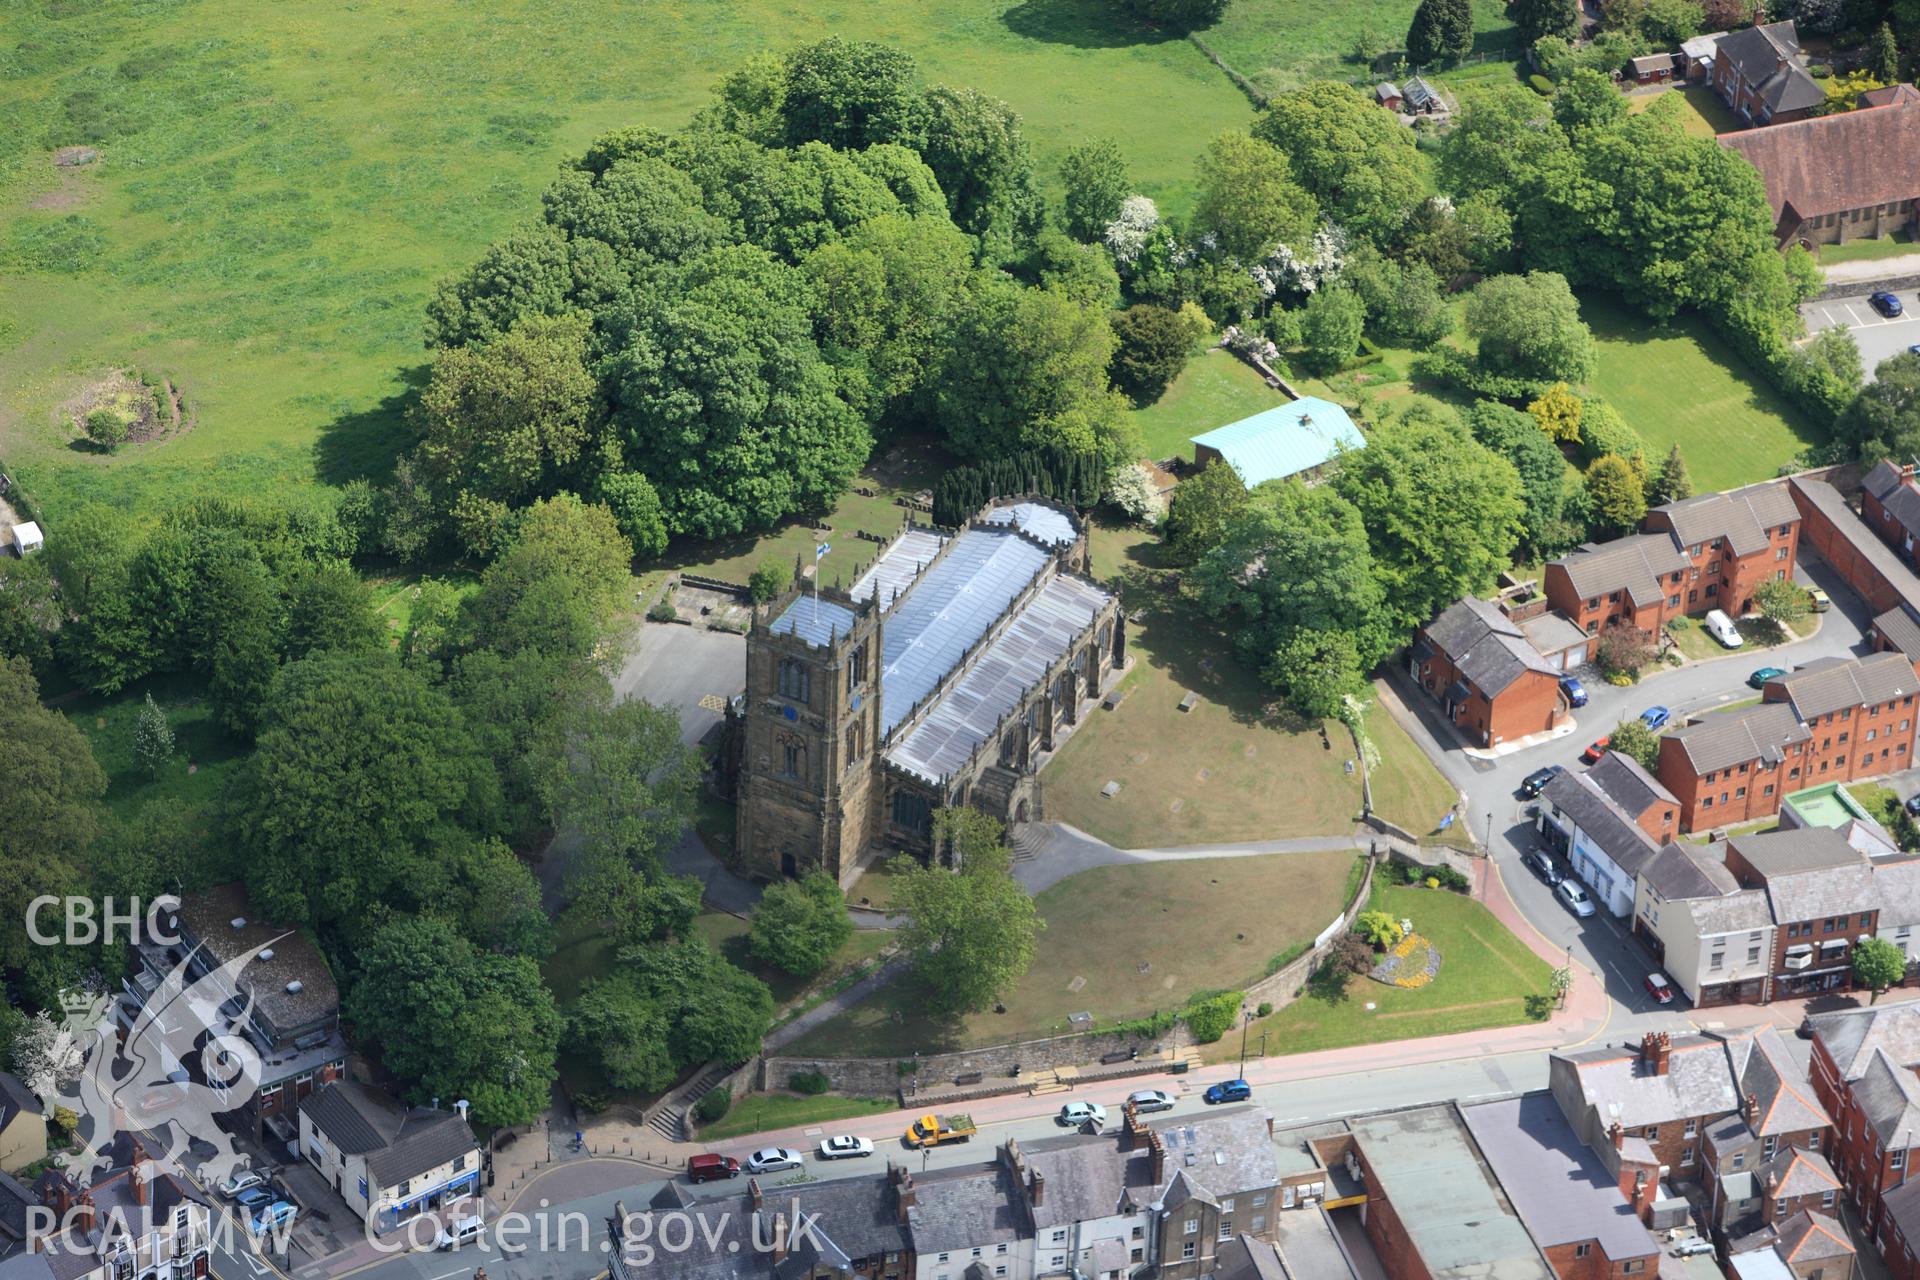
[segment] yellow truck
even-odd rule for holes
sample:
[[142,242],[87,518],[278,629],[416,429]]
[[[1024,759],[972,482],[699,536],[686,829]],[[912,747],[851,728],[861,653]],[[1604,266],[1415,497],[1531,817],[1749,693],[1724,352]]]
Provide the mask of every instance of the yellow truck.
[[976,1127],[970,1116],[965,1114],[945,1115],[926,1114],[910,1125],[905,1134],[906,1144],[912,1148],[928,1148],[951,1142],[967,1141],[976,1133]]

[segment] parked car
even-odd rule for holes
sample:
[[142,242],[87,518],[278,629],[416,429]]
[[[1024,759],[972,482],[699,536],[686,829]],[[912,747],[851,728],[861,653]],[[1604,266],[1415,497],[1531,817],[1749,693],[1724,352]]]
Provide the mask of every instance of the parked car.
[[1915,344],[1910,344],[1907,351],[1912,354],[1920,354],[1920,343]]
[[1888,318],[1900,317],[1903,313],[1903,306],[1895,294],[1885,291],[1874,291],[1868,298],[1869,305],[1882,316]]
[[1571,708],[1580,708],[1588,704],[1588,695],[1580,681],[1572,675],[1564,675],[1559,678],[1560,689],[1565,695]]
[[1642,723],[1650,730],[1657,731],[1669,722],[1671,712],[1665,705],[1656,705],[1643,711],[1639,717]]
[[1812,612],[1821,613],[1831,610],[1832,604],[1831,598],[1819,587],[1808,588]]
[[1596,909],[1591,898],[1579,884],[1570,877],[1560,881],[1555,887],[1555,892],[1565,907],[1578,917],[1585,918],[1594,916]]
[[1590,764],[1598,762],[1606,753],[1610,744],[1610,735],[1603,735],[1588,746],[1582,753],[1581,757],[1582,761]]
[[1710,1240],[1699,1236],[1692,1236],[1678,1243],[1673,1250],[1674,1256],[1686,1257],[1714,1254],[1714,1246]]
[[1751,673],[1747,680],[1747,684],[1754,689],[1763,689],[1768,682],[1778,679],[1788,674],[1784,669],[1771,666],[1764,666]]
[[262,1183],[239,1193],[233,1197],[234,1202],[243,1210],[252,1211],[272,1203],[276,1198]]
[[1563,877],[1555,864],[1551,855],[1544,849],[1535,847],[1522,854],[1522,863],[1549,886],[1557,886]]
[[1172,1109],[1175,1104],[1174,1099],[1168,1094],[1159,1090],[1139,1090],[1129,1095],[1128,1102],[1139,1113],[1152,1113]]
[[1920,817],[1920,793],[1910,797],[1904,802],[1903,806],[1910,816]]
[[699,1154],[688,1158],[687,1172],[688,1180],[695,1183],[738,1177],[741,1170],[740,1162],[732,1157],[710,1154]]
[[1531,799],[1537,797],[1554,778],[1565,771],[1564,766],[1550,765],[1541,768],[1528,775],[1522,782],[1519,789],[1520,793],[1524,798]]
[[1061,1107],[1057,1119],[1060,1124],[1071,1127],[1078,1127],[1090,1122],[1097,1127],[1104,1127],[1106,1120],[1106,1111],[1102,1105],[1084,1102],[1069,1102]]
[[818,1159],[827,1160],[867,1157],[874,1153],[874,1145],[870,1140],[850,1135],[840,1135],[824,1139],[818,1146]]
[[255,1237],[283,1227],[289,1227],[299,1214],[295,1205],[283,1200],[275,1200],[269,1205],[251,1214],[248,1221],[250,1231]]
[[267,1181],[258,1173],[250,1171],[240,1171],[221,1182],[218,1186],[219,1193],[229,1199],[237,1199],[242,1193],[256,1189],[263,1189]]
[[1203,1100],[1210,1105],[1250,1099],[1252,1091],[1248,1082],[1243,1079],[1235,1079],[1211,1085],[1204,1093]]
[[1723,611],[1716,609],[1706,613],[1703,623],[1704,629],[1725,647],[1731,649],[1743,647],[1743,639],[1732,619]]
[[442,1251],[450,1250],[472,1242],[480,1237],[484,1221],[477,1215],[469,1215],[458,1219],[441,1228],[436,1237],[435,1248]]
[[744,1164],[747,1172],[757,1175],[802,1168],[805,1162],[799,1151],[787,1148],[767,1148],[752,1153]]
[[1657,1003],[1664,1005],[1671,1004],[1674,999],[1674,990],[1667,978],[1661,973],[1656,971],[1647,975],[1644,981],[1645,988]]

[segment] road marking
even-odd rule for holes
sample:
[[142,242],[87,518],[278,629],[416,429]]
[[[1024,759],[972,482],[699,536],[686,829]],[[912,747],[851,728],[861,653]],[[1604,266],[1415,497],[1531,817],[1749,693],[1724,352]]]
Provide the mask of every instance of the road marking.
[[465,1268],[462,1268],[444,1273],[438,1276],[428,1278],[428,1280],[447,1280],[451,1277],[459,1275],[467,1274],[469,1269]]

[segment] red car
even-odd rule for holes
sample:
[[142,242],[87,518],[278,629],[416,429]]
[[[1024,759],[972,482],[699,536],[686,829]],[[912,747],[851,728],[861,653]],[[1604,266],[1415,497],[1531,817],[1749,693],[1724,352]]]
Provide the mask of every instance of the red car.
[[1646,990],[1660,1005],[1671,1004],[1675,998],[1672,986],[1662,973],[1654,972],[1646,977],[1644,983]]
[[1599,738],[1584,750],[1581,757],[1582,761],[1590,764],[1598,762],[1607,751],[1610,743],[1610,734]]

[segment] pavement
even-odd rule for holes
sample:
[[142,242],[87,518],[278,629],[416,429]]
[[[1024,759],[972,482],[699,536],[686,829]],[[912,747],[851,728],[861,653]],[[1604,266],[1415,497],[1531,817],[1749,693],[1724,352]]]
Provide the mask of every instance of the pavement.
[[1279,854],[1358,851],[1366,846],[1354,836],[1307,837],[1220,845],[1133,849],[1121,849],[1066,823],[1033,823],[1022,829],[1029,841],[1032,857],[1014,862],[1013,876],[1034,896],[1073,875],[1098,867]]
[[[1920,295],[1908,290],[1901,298],[1906,310],[1903,316],[1892,318],[1883,317],[1866,302],[1866,295],[1872,290],[1864,290],[1859,294],[1801,304],[1801,312],[1810,336],[1828,328],[1850,329],[1859,348],[1866,377],[1871,380],[1878,365],[1887,358],[1907,351],[1911,345],[1920,344]],[[1889,261],[1913,261],[1912,273],[1920,273],[1920,254],[1909,258],[1879,261],[1872,265],[1883,269],[1875,274],[1890,274],[1885,269]]]

